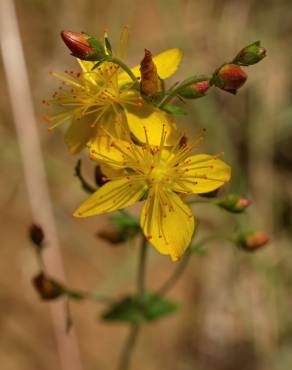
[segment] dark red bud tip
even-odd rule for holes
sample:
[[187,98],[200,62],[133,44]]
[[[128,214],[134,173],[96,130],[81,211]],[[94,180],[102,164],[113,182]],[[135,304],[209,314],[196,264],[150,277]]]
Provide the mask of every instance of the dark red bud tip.
[[247,75],[238,65],[234,64],[227,64],[220,68],[220,69],[218,74],[221,81],[220,80],[219,86],[215,85],[218,87],[222,88],[223,90],[232,91],[237,90],[244,84],[247,79]]
[[264,47],[260,47],[259,49],[259,53],[261,57],[262,58],[266,57],[266,49]]
[[87,41],[88,37],[86,34],[69,31],[61,31],[61,36],[64,42],[69,49],[75,57],[84,58],[93,53],[93,49]]
[[43,242],[45,237],[44,232],[41,226],[36,224],[32,224],[30,227],[29,232],[29,236],[31,240],[34,245],[41,249],[43,246]]
[[42,272],[35,276],[32,280],[32,282],[36,290],[39,294],[42,299],[47,300],[52,300],[58,298],[63,292],[61,286],[54,281],[50,279]]
[[260,249],[269,243],[270,239],[268,235],[264,232],[260,231],[255,231],[257,232],[251,232],[240,235],[238,242],[239,246],[243,249],[251,252]]
[[197,91],[201,94],[205,94],[209,88],[210,86],[210,84],[208,80],[204,81],[202,81],[195,84],[195,87]]

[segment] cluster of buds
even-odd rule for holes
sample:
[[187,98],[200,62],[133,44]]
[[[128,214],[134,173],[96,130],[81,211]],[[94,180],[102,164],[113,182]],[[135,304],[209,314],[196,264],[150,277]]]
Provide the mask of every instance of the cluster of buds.
[[259,41],[251,44],[242,49],[233,60],[231,63],[226,63],[221,66],[217,69],[213,75],[212,82],[215,86],[225,91],[235,94],[239,88],[243,86],[246,81],[248,76],[245,72],[240,66],[249,66],[257,63],[261,61],[266,55],[266,49],[261,46]]
[[268,235],[264,232],[260,231],[251,231],[253,232],[248,232],[240,234],[236,240],[236,244],[242,249],[249,252],[253,252],[262,248],[269,243],[270,239]]

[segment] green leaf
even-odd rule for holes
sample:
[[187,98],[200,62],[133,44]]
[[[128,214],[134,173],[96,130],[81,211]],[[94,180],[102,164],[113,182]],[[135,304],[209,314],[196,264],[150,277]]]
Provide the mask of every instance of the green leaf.
[[162,110],[166,111],[168,113],[175,115],[187,115],[187,113],[183,108],[173,105],[170,104],[163,106]]
[[99,54],[104,54],[102,55],[106,54],[104,52],[104,47],[99,41],[99,40],[93,37],[89,37],[88,40],[87,40],[91,47]]
[[167,300],[154,294],[147,293],[141,298],[134,296],[128,296],[124,298],[120,301],[111,306],[102,314],[102,318],[107,321],[120,321],[125,322],[140,323],[145,322],[154,321],[160,318],[173,313],[178,309],[178,305],[175,303]]

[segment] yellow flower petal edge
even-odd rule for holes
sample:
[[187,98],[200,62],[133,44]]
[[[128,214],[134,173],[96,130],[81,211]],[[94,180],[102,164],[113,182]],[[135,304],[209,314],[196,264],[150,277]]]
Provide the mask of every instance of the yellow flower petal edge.
[[[195,227],[195,224],[191,209],[184,203],[182,201],[178,195],[171,191],[165,191],[157,189],[151,192],[150,193],[143,207],[141,215],[141,226],[146,237],[153,246],[162,254],[170,256],[173,261],[177,260],[182,256],[186,249],[190,244]],[[162,203],[158,200],[163,198],[163,202],[167,203],[165,207],[162,207]]]
[[196,194],[205,193],[215,190],[222,186],[230,180],[231,174],[231,167],[221,160],[216,155],[214,156],[206,154],[198,154],[200,155],[189,156],[185,161],[183,169],[184,171],[174,185],[174,189],[179,192],[184,192]]
[[[168,49],[161,53],[153,57],[153,61],[156,65],[158,74],[160,78],[164,79],[168,78],[174,74],[178,68],[181,62],[183,54],[181,49],[177,48],[171,48],[173,49]],[[123,84],[132,81],[126,72],[120,73],[118,78],[119,80],[119,84]],[[140,64],[131,69],[136,77],[140,77]]]
[[125,178],[121,178],[123,179],[113,180],[100,187],[97,191],[81,204],[79,208],[72,214],[76,217],[88,217],[115,211],[121,209],[125,208],[135,203],[140,200],[143,195],[145,191],[145,183],[141,181],[132,184]]

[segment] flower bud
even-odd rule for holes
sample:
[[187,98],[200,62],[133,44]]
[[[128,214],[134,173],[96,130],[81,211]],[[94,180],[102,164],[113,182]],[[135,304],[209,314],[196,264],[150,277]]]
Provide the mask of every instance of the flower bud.
[[150,97],[160,90],[160,82],[155,63],[154,63],[152,58],[152,54],[149,50],[145,49],[145,54],[143,60],[142,60],[140,65],[141,81],[141,91],[143,95],[150,96]]
[[244,84],[247,79],[247,75],[238,65],[234,64],[226,64],[222,66],[215,72],[215,73],[213,77],[213,82],[215,86],[221,89],[236,95],[237,90]]
[[223,198],[217,200],[216,203],[218,206],[232,213],[241,213],[252,203],[248,199],[235,194],[231,194]]
[[94,172],[95,177],[95,181],[98,186],[100,187],[107,183],[109,181],[108,179],[102,171],[100,166],[98,165],[96,165],[95,170],[95,174]]
[[238,65],[247,66],[255,64],[262,60],[266,55],[266,49],[260,46],[260,41],[251,44],[242,49],[235,58],[233,62]]
[[43,242],[45,237],[44,232],[40,225],[34,224],[33,223],[30,227],[29,231],[29,235],[32,242],[38,249],[42,249],[43,247]]
[[52,300],[57,298],[63,294],[64,290],[60,284],[49,278],[42,272],[41,272],[36,276],[34,277],[32,281],[35,288],[39,294],[42,299],[47,300]]
[[247,251],[252,252],[262,248],[263,247],[267,244],[269,243],[270,239],[268,235],[264,232],[260,231],[255,231],[257,232],[249,232],[240,234],[237,240],[237,243],[239,247]]
[[63,40],[66,45],[71,51],[73,56],[83,60],[87,60],[96,61],[103,59],[105,55],[104,48],[100,42],[96,39],[84,33],[81,33],[69,31],[62,31],[61,36]]
[[207,80],[199,82],[198,82],[188,86],[179,91],[179,95],[184,98],[187,99],[194,99],[202,97],[205,95],[210,86],[209,81]]

